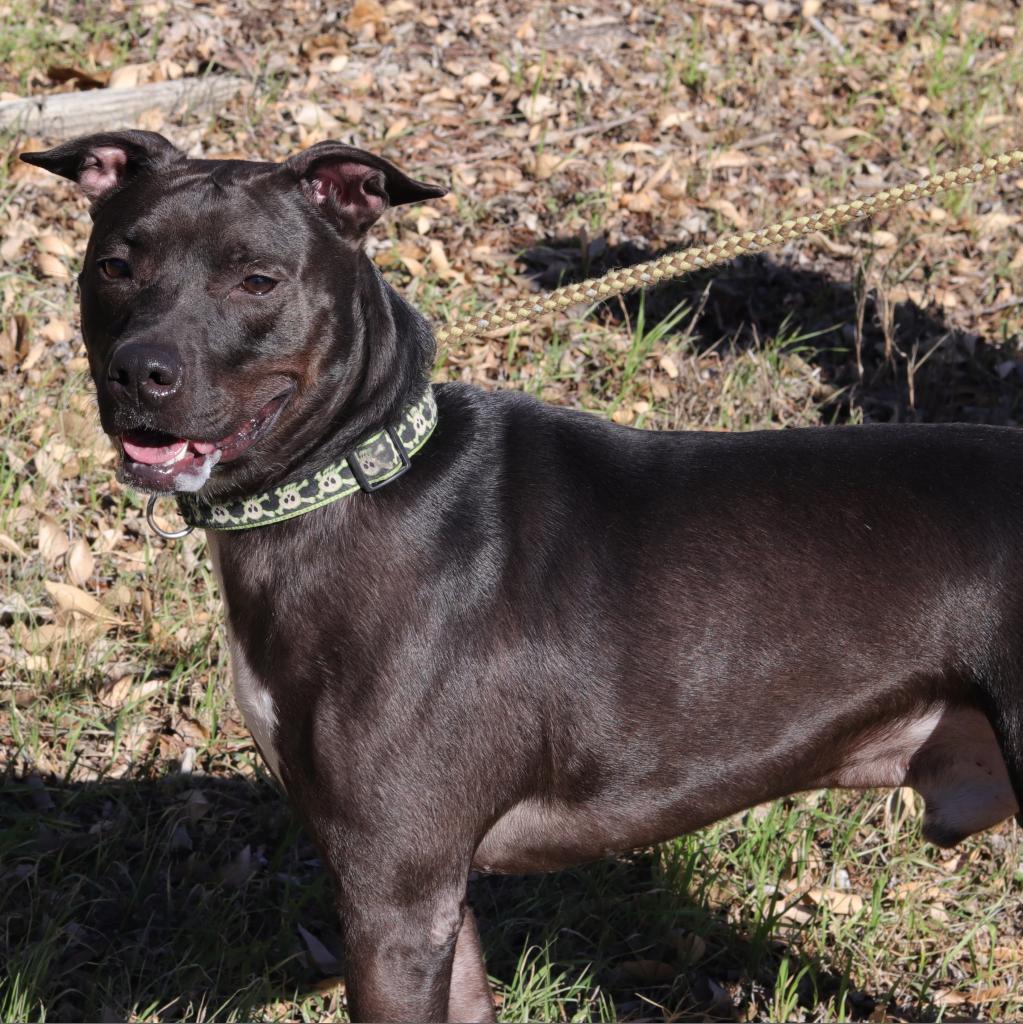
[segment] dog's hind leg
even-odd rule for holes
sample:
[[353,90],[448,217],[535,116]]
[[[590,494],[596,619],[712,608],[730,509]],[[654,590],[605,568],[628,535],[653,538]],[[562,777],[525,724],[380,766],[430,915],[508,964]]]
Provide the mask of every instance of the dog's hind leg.
[[486,1024],[496,1021],[493,999],[482,956],[475,916],[471,907],[465,906],[454,955],[448,1005],[448,1021],[460,1024]]
[[1005,660],[996,670],[986,674],[986,678],[979,685],[988,719],[993,730],[1017,804],[1016,815],[1018,822],[1023,826],[1023,656]]

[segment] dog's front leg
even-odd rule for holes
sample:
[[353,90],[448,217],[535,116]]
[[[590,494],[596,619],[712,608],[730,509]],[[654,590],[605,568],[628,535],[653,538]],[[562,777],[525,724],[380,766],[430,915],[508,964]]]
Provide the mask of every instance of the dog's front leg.
[[[345,937],[345,974],[350,1014],[353,1021],[448,1021],[453,962],[462,927],[464,886],[441,884],[406,862],[402,878],[382,878],[379,873],[353,872],[350,863],[335,874]],[[456,996],[452,1008],[460,1014],[468,1008]],[[470,930],[466,937],[471,947],[474,932]]]

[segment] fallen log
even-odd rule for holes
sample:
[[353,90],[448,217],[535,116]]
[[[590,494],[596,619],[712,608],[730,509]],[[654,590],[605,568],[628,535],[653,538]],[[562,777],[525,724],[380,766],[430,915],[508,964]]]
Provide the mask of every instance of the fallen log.
[[247,84],[245,80],[234,76],[210,75],[202,78],[185,78],[143,85],[133,88],[91,90],[0,102],[0,129],[15,129],[38,137],[75,135],[138,126],[141,116],[155,110],[168,119],[215,110],[236,96]]

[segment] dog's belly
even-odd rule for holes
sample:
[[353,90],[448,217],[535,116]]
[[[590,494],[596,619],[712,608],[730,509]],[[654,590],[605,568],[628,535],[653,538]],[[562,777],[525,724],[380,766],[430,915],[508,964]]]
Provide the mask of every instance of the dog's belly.
[[[923,830],[927,839],[945,847],[1014,815],[1019,810],[995,735],[983,714],[974,708],[938,705],[850,738],[839,750],[837,765],[806,776],[793,773],[786,792],[828,787],[855,788],[909,786],[921,793],[926,803]],[[748,780],[721,778],[719,801],[708,801],[706,792],[692,801],[650,801],[649,794],[637,795],[631,806],[623,804],[621,792],[572,805],[564,801],[531,799],[518,803],[494,823],[478,847],[473,865],[478,870],[500,873],[549,871],[656,842],[699,828],[737,810],[731,794],[756,791]]]

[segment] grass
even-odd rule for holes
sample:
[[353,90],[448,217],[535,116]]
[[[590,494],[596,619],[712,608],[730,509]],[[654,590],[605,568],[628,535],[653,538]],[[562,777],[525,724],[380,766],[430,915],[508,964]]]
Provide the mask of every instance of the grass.
[[[0,961],[0,1020],[332,1020],[345,1018],[338,924],[319,859],[256,755],[229,694],[219,603],[200,537],[165,544],[146,530],[141,500],[113,481],[110,452],[99,431],[75,323],[73,285],[40,270],[41,237],[56,231],[78,254],[63,258],[73,277],[90,225],[64,186],[19,176],[15,163],[0,160],[0,215],[11,230],[32,229],[0,268],[0,670]],[[662,845],[547,877],[475,878],[469,884],[503,1020],[723,1019],[898,1020],[1008,1019],[1023,1015],[1020,835],[1010,823],[944,853],[920,839],[918,800],[904,793],[804,793]],[[808,245],[813,273],[782,260],[752,261],[649,301],[445,349],[436,376],[520,389],[639,427],[743,430],[903,416],[1019,420],[1020,390],[998,372],[1019,352],[1019,311],[972,320],[974,307],[1018,297],[1018,228],[991,229],[975,215],[992,192],[946,196],[944,227],[906,217],[908,244],[875,256],[858,282],[849,263],[864,256],[853,228],[828,239],[853,254],[843,263]],[[635,109],[692,108],[694,136],[667,135],[680,211],[657,205],[648,217],[617,212],[631,186],[629,137],[582,136],[560,149],[543,127],[521,149],[559,158],[552,178],[488,192],[484,169],[505,150],[482,143],[474,176],[430,229],[471,288],[436,275],[410,219],[391,219],[374,254],[432,318],[522,284],[507,260],[540,233],[583,228],[594,238],[610,223],[662,245],[699,230],[700,203],[726,189],[753,224],[804,211],[809,199],[771,184],[793,178],[812,185],[815,205],[849,192],[885,137],[906,168],[952,163],[1002,147],[1019,88],[1023,21],[1012,15],[1015,37],[977,34],[960,5],[940,5],[910,21],[898,46],[882,47],[869,21],[841,60],[805,22],[780,26],[763,61],[698,12],[671,39],[631,21],[636,47],[614,51],[631,69]],[[6,5],[0,60],[9,87],[25,85],[49,63],[91,63],[90,41],[110,43],[107,67],[158,58],[165,16],[117,25],[93,5],[57,5],[63,24],[16,0]],[[261,40],[251,66],[267,71],[248,106],[187,130],[231,149],[222,125],[244,125],[247,151],[283,156],[280,105],[289,102],[289,71],[269,66],[277,45]],[[508,41],[496,55],[522,93],[557,93],[570,62],[538,26],[535,46]],[[759,123],[764,79],[774,74],[793,120],[735,176],[702,167],[705,158],[777,125]],[[985,272],[983,304],[962,299],[957,323],[895,297],[899,288],[958,288],[971,279],[971,259]],[[92,618],[60,608],[45,583],[71,582],[101,603]],[[820,147],[802,127],[811,113],[827,128],[856,124],[871,134]],[[568,83],[569,110],[584,127],[596,93]],[[949,336],[914,376],[914,408],[907,403],[907,359]],[[505,260],[486,272],[465,252],[484,237]],[[93,565],[75,584],[70,550],[84,540]],[[922,97],[930,104],[915,132],[896,119]],[[878,323],[879,292],[904,314],[893,326]],[[381,95],[382,114],[364,129],[374,138],[395,118]],[[815,74],[828,91],[803,98],[796,87]],[[493,116],[506,127],[521,123],[513,100]],[[857,344],[864,352],[862,375],[848,369]],[[400,258],[412,254],[426,269],[412,275]],[[802,139],[807,152],[787,157],[787,142]],[[535,216],[535,230],[515,218],[520,206]],[[855,308],[862,297],[866,323],[858,335]],[[392,139],[396,157],[415,137]]]
[[0,6],[0,19],[5,29],[0,36],[0,61],[23,90],[29,86],[33,75],[44,73],[50,66],[73,68],[89,73],[97,69],[96,53],[102,52],[107,69],[111,70],[127,62],[133,50],[139,48],[138,60],[154,59],[165,20],[164,13],[152,19],[144,17],[136,7],[129,8],[120,22],[111,21],[107,7],[92,0],[84,2],[56,2],[43,7],[23,0],[8,0]]

